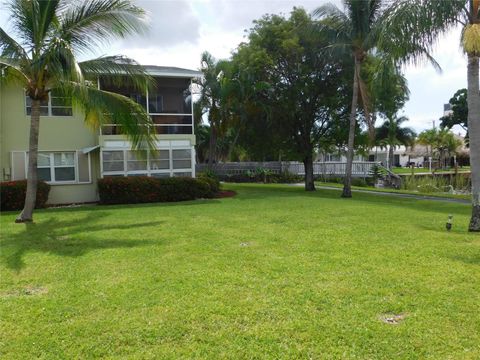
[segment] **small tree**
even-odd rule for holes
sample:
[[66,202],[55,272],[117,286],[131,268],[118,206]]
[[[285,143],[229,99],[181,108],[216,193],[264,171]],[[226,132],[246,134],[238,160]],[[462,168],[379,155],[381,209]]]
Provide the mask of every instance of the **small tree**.
[[413,146],[416,134],[410,127],[400,127],[403,123],[408,121],[408,118],[404,117],[397,117],[396,115],[391,118],[387,118],[383,124],[383,125],[376,129],[376,141],[379,146],[388,148],[388,157],[389,163],[388,167],[391,169],[394,164],[394,151],[399,145],[409,146]]
[[204,76],[195,82],[200,88],[200,99],[198,100],[197,109],[200,109],[202,114],[207,113],[207,118],[210,132],[209,137],[208,164],[210,170],[217,159],[217,147],[218,137],[223,135],[227,125],[227,115],[226,99],[228,95],[229,87],[229,79],[225,72],[227,71],[229,64],[227,61],[217,61],[209,52],[204,52],[201,57],[201,70]]

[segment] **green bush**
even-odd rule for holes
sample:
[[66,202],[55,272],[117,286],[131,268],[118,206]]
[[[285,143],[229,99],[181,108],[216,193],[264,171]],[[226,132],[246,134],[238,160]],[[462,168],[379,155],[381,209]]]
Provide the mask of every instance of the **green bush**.
[[99,180],[98,184],[100,203],[105,204],[120,204],[181,201],[192,200],[200,198],[212,198],[218,191],[209,180],[185,177],[163,178],[146,177],[142,176],[138,177],[107,177]]
[[258,171],[247,171],[241,174],[225,175],[219,176],[220,180],[227,182],[244,183],[258,183],[262,182],[269,183],[295,183],[302,182],[304,178],[301,176],[286,172],[278,174],[270,171],[271,170],[265,171],[262,170]]
[[425,193],[447,192],[451,189],[466,191],[470,191],[471,189],[470,177],[466,174],[460,174],[456,176],[435,175],[437,176],[425,175],[405,176],[402,185],[403,189]]
[[[27,183],[26,179],[19,181],[14,181],[4,182],[0,183],[0,194],[1,204],[0,209],[3,211],[8,211],[19,210],[23,209],[24,205]],[[42,181],[39,181],[37,187],[36,208],[44,208],[47,201],[50,189],[50,185]]]
[[365,187],[369,186],[368,185],[367,181],[363,178],[352,178],[351,183],[352,186]]
[[220,189],[220,182],[217,176],[216,177],[214,173],[208,172],[210,173],[201,173],[197,174],[197,179],[202,182],[207,183],[209,187],[212,194],[216,194]]

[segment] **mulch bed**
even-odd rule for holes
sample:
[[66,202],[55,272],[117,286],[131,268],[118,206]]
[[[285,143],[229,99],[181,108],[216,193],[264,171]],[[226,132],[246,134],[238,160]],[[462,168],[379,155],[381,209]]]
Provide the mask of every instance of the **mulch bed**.
[[235,191],[229,190],[220,190],[215,196],[215,198],[221,198],[234,197],[237,193]]

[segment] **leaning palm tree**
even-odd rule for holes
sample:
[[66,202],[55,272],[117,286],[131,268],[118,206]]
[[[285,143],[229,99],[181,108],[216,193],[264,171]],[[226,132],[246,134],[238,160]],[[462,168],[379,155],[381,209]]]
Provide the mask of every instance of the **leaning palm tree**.
[[378,128],[376,130],[376,140],[380,147],[388,147],[388,158],[389,168],[392,168],[394,161],[394,151],[397,147],[402,145],[407,146],[413,146],[415,139],[415,132],[410,128],[401,126],[404,122],[408,121],[408,118],[404,116],[399,117],[395,116],[386,119],[384,123]]
[[392,31],[387,25],[391,25],[389,16],[394,13],[390,10],[393,2],[389,0],[343,0],[344,11],[332,4],[323,5],[315,10],[314,14],[321,19],[321,27],[324,32],[332,35],[330,49],[339,55],[349,56],[354,59],[354,64],[351,109],[348,142],[347,162],[342,197],[351,197],[351,181],[355,139],[355,130],[357,122],[357,108],[360,100],[363,107],[365,119],[370,131],[370,136],[373,137],[373,121],[370,115],[371,108],[367,86],[362,78],[362,68],[368,54],[374,54],[381,59],[379,69],[386,65],[407,62],[419,56],[423,56],[432,62],[435,67],[439,66],[428,53],[428,48],[421,43],[405,45],[401,32],[401,28],[396,27],[397,33]]
[[126,97],[98,89],[96,83],[100,76],[109,76],[119,84],[127,78],[132,80],[138,88],[147,86],[148,75],[132,60],[121,56],[102,57],[87,61],[79,62],[78,56],[112,40],[143,31],[145,27],[144,11],[129,0],[90,0],[86,1],[36,0],[11,0],[8,5],[12,30],[10,34],[0,27],[0,53],[1,81],[7,83],[16,83],[24,87],[27,95],[31,100],[31,111],[26,196],[23,210],[17,218],[17,222],[32,222],[36,198],[37,184],[37,163],[39,130],[41,118],[40,111],[41,102],[48,100],[49,94],[54,90],[63,96],[72,98],[73,105],[84,111],[86,125],[95,128],[104,123],[118,123],[130,138],[135,147],[146,142],[148,146],[152,145],[149,129],[151,121],[143,107]]
[[[479,80],[480,36],[480,0],[450,0],[446,1],[430,0],[398,0],[389,10],[386,22],[390,31],[388,37],[402,39],[403,47],[396,47],[396,51],[414,54],[416,50],[421,47],[431,48],[436,42],[440,35],[457,26],[462,26],[462,32],[460,43],[467,56],[467,77],[468,127],[470,146],[470,158],[472,178],[472,214],[469,227],[469,231],[480,231],[480,103]],[[385,37],[386,42],[390,41]]]

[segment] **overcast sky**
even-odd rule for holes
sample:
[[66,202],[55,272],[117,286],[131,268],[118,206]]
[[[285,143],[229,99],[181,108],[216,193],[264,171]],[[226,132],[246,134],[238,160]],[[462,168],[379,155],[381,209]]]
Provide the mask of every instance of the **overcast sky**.
[[[148,11],[150,19],[150,32],[144,37],[133,37],[104,48],[97,55],[123,54],[133,58],[143,64],[183,67],[193,69],[199,69],[200,54],[205,50],[211,53],[217,58],[227,58],[240,42],[244,41],[245,29],[252,27],[252,21],[259,18],[266,13],[281,13],[288,14],[294,6],[302,7],[310,12],[327,0],[255,0],[137,0],[138,4]],[[411,93],[410,99],[404,110],[404,114],[410,118],[410,126],[419,131],[432,126],[432,121],[441,118],[443,111],[443,104],[447,102],[456,90],[466,86],[466,59],[459,47],[460,31],[453,31],[440,41],[434,55],[444,71],[440,75],[430,65],[410,66],[405,69]],[[8,18],[3,6],[0,10],[0,26],[8,32]]]

